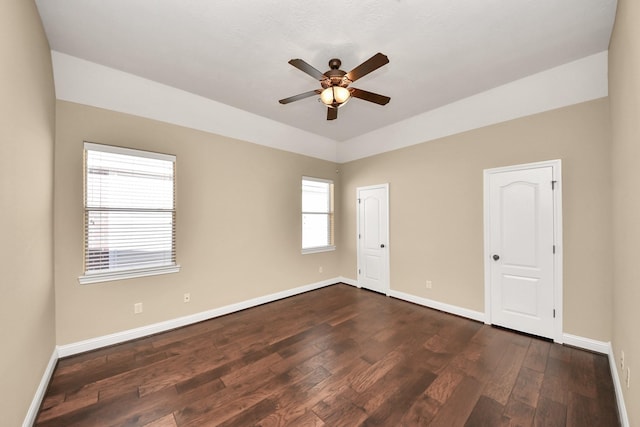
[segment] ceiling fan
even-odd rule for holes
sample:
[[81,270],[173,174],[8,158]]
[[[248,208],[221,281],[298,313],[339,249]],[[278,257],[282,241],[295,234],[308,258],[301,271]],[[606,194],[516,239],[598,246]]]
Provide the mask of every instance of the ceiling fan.
[[388,63],[388,57],[382,53],[378,53],[348,72],[339,69],[342,62],[336,58],[329,60],[330,69],[324,73],[321,72],[301,59],[292,59],[288,63],[320,81],[322,89],[313,90],[279,100],[280,104],[286,104],[316,95],[320,95],[320,99],[327,107],[327,120],[333,120],[337,119],[338,108],[342,106],[353,97],[376,103],[384,106],[390,101],[389,97],[348,86],[355,81]]

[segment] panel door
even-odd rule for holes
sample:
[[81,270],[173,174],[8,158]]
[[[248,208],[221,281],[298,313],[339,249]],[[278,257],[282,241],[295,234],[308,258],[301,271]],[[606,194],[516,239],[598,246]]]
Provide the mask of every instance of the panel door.
[[388,277],[388,258],[389,254],[388,243],[388,186],[375,186],[373,187],[366,187],[358,189],[358,282],[359,286],[378,292],[387,293],[389,288]]
[[491,314],[491,323],[512,329],[545,337],[553,338],[554,332],[554,214],[552,182],[553,178],[553,171],[551,166],[509,171],[491,174],[489,186],[490,216]]

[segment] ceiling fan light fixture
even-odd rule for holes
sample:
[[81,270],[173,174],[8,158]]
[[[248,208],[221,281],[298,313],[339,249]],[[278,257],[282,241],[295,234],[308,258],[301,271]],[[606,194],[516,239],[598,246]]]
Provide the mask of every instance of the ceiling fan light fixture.
[[336,108],[344,104],[350,99],[351,95],[349,90],[343,87],[339,86],[330,86],[323,90],[320,95],[320,99],[325,105]]
[[330,70],[323,73],[301,59],[290,59],[289,64],[319,81],[322,89],[311,90],[303,93],[279,100],[279,104],[286,104],[320,94],[317,100],[327,106],[327,120],[333,120],[337,119],[339,108],[344,105],[353,97],[381,105],[385,105],[390,101],[390,97],[350,87],[350,84],[390,62],[388,57],[382,53],[378,53],[346,73],[340,69],[341,63],[340,59],[334,58],[329,61]]

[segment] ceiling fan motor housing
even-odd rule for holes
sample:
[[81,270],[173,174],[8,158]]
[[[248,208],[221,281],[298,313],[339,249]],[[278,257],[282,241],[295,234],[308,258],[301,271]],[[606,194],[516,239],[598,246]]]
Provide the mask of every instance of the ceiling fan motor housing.
[[341,66],[341,62],[338,58],[334,58],[329,61],[330,70],[327,71],[323,74],[328,78],[321,81],[322,88],[327,88],[333,86],[347,87],[351,82],[346,76],[347,73],[339,68]]

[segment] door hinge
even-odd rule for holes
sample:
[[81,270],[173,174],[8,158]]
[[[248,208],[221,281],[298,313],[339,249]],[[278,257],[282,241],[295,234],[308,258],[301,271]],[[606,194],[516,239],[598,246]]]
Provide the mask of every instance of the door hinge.
[[553,318],[556,318],[556,311],[557,310],[553,309]]
[[361,269],[358,269],[358,274],[361,274]]
[[358,199],[358,204],[362,203],[361,202],[361,200],[359,197]]
[[551,182],[552,186],[552,190],[555,190],[555,185],[557,182],[556,180],[552,180]]
[[556,252],[556,245],[553,245],[553,254],[557,253]]
[[361,239],[361,234],[358,234],[358,239]]

